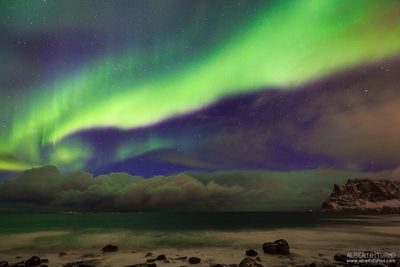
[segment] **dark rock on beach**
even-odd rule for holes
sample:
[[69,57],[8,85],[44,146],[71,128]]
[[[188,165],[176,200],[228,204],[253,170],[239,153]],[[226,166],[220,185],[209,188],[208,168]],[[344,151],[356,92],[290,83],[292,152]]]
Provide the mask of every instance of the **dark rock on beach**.
[[7,261],[0,261],[0,267],[8,267],[9,265]]
[[25,266],[29,267],[32,266],[38,266],[42,264],[40,263],[42,263],[40,258],[36,256],[34,256],[25,261]]
[[152,252],[147,252],[149,253],[146,253],[145,257],[152,257],[153,256]]
[[201,259],[197,257],[190,257],[189,259],[189,263],[193,264],[197,264],[201,262]]
[[118,251],[118,247],[110,244],[109,244],[103,248],[102,251],[105,252],[116,252]]
[[239,263],[239,267],[263,267],[262,265],[258,263],[253,259],[249,257],[244,259]]
[[251,249],[247,250],[246,251],[246,256],[254,257],[258,255],[258,254],[255,250]]
[[268,242],[263,244],[263,249],[264,253],[270,254],[274,254],[287,255],[290,253],[289,250],[289,245],[287,241],[283,239],[280,239],[273,242]]
[[145,261],[148,263],[153,263],[158,260],[154,258],[150,258]]
[[159,255],[157,257],[158,262],[159,261],[163,261],[167,259],[165,255],[163,254]]
[[334,255],[334,260],[340,262],[346,263],[347,261],[347,256],[343,254],[338,253]]

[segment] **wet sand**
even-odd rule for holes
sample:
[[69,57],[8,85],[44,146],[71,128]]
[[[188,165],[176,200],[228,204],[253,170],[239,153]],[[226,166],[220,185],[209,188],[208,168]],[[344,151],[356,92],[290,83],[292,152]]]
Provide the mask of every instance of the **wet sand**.
[[[170,262],[157,261],[157,266],[187,266],[192,265],[186,260],[173,260],[180,256],[195,256],[202,259],[201,263],[195,266],[208,266],[219,263],[224,264],[237,264],[246,257],[245,250],[252,249],[257,251],[261,259],[259,263],[265,266],[277,266],[300,265],[314,263],[321,265],[333,263],[333,256],[337,253],[343,253],[361,251],[379,251],[394,252],[400,256],[400,225],[397,221],[399,216],[393,215],[377,221],[375,225],[342,225],[326,227],[296,228],[285,228],[265,230],[217,231],[187,231],[167,233],[161,232],[142,233],[127,231],[121,231],[90,233],[77,233],[66,231],[53,231],[0,235],[0,260],[5,260],[11,263],[17,263],[34,255],[49,259],[48,266],[62,266],[68,263],[85,260],[96,260],[96,266],[126,266],[146,262],[146,253],[151,252],[154,258],[164,253]],[[282,239],[288,240],[290,247],[290,256],[284,256],[264,254],[262,250],[262,243]],[[108,244],[118,245],[119,251],[104,253],[101,249]],[[65,252],[65,256],[60,256],[59,252]]]

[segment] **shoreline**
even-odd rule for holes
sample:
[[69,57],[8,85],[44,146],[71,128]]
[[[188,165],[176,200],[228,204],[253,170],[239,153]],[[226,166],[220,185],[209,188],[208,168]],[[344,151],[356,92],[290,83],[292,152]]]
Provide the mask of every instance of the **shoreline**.
[[[200,233],[226,242],[219,245],[205,244],[199,246],[181,243],[178,247],[164,244],[148,244],[143,246],[139,243],[135,245],[131,244],[124,238],[130,233],[124,232],[112,232],[108,233],[88,234],[83,237],[88,242],[78,243],[74,239],[68,248],[59,242],[63,238],[70,238],[76,234],[68,232],[46,232],[10,235],[1,235],[0,261],[6,261],[13,264],[26,260],[33,256],[49,260],[48,266],[74,266],[68,263],[84,262],[82,266],[97,266],[101,267],[112,266],[129,266],[145,263],[148,258],[164,255],[169,262],[155,261],[157,267],[194,266],[212,266],[218,264],[238,264],[247,257],[245,251],[251,249],[255,250],[261,260],[256,263],[265,266],[311,266],[324,266],[343,265],[343,262],[334,262],[335,255],[351,252],[370,251],[393,252],[400,256],[400,248],[398,244],[398,236],[400,225],[382,227],[378,226],[353,228],[321,228],[305,229],[301,228],[293,229],[277,229],[265,231],[204,231]],[[276,240],[281,238],[287,240],[290,247],[290,255],[273,255],[263,253],[262,243]],[[118,246],[118,252],[103,252],[102,248],[109,243]],[[198,257],[202,261],[198,264],[191,264],[187,261],[189,257]],[[184,256],[188,258],[184,260],[176,260],[175,258]],[[163,233],[159,232],[155,235],[163,239]],[[132,233],[134,237],[141,241],[141,237]],[[151,257],[145,257],[149,252],[153,253]],[[148,232],[142,234],[149,238]],[[186,233],[175,233],[180,236]],[[174,241],[171,234],[170,241]],[[141,266],[145,267],[156,267],[154,266]]]

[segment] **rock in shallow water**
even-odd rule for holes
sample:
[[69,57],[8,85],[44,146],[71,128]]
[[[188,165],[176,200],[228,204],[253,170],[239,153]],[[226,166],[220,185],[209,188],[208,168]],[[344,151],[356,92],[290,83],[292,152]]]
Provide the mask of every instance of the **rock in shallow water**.
[[280,239],[273,242],[268,242],[263,244],[263,249],[264,253],[270,254],[274,254],[287,255],[290,253],[289,250],[289,245],[287,241],[283,239]]

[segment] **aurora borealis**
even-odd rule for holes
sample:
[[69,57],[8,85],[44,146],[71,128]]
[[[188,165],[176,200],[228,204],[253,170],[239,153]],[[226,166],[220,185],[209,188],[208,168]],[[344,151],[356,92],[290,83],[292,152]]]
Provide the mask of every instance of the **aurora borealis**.
[[322,168],[337,168],[355,171],[379,171],[396,168],[400,163],[397,153],[398,113],[400,61],[400,5],[398,1],[349,1],[343,0],[311,1],[58,1],[44,0],[40,1],[3,1],[0,5],[0,59],[0,170],[6,172],[20,171],[34,167],[51,164],[66,172],[87,170],[98,174],[119,171],[148,176],[195,170],[229,170],[233,169],[298,170]]

